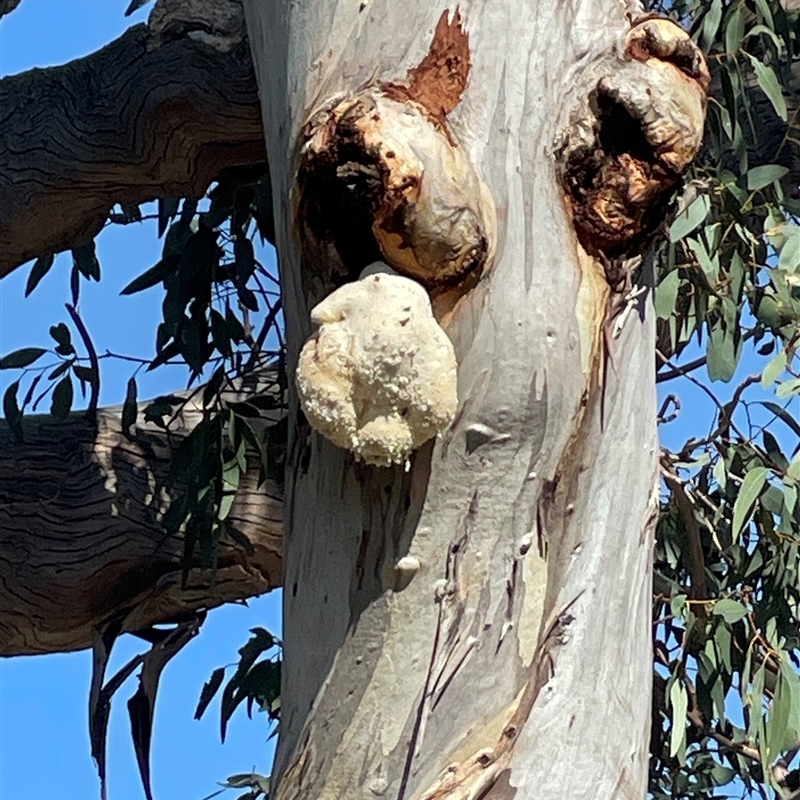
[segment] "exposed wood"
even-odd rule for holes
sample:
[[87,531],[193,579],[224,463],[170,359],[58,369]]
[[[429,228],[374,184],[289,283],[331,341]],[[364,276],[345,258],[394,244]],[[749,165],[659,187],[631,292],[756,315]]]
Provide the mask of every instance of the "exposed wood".
[[[232,522],[249,537],[255,552],[248,557],[240,547],[222,546],[216,576],[198,568],[191,571],[186,588],[181,587],[182,538],[166,536],[158,520],[169,503],[169,495],[161,491],[171,452],[163,432],[150,423],[137,426],[131,441],[121,433],[121,407],[99,411],[96,425],[89,424],[81,413],[62,423],[44,415],[23,418],[24,443],[14,441],[5,422],[0,420],[0,656],[77,650],[91,646],[93,630],[118,614],[126,615],[122,631],[135,631],[189,611],[253,597],[281,585],[282,491],[273,481],[257,487],[258,467],[244,474],[231,514]],[[186,410],[172,439],[173,445],[201,419],[196,410]]]
[[199,196],[223,168],[262,162],[265,157],[257,92],[247,41],[242,41],[225,51],[186,35],[151,34],[146,25],[136,25],[100,51],[59,67],[33,70],[0,80],[0,277],[32,258],[85,243],[100,231],[114,202],[139,203],[159,197]]

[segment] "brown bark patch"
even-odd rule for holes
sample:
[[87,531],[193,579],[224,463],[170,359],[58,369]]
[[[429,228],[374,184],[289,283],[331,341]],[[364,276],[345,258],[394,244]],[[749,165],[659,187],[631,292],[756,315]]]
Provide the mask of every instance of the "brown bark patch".
[[328,242],[339,256],[340,264],[317,256],[307,259],[312,270],[319,271],[322,282],[336,286],[355,278],[372,262],[383,261],[394,270],[423,284],[432,295],[458,286],[462,293],[474,284],[491,258],[495,234],[494,209],[487,190],[463,149],[454,145],[444,130],[418,103],[400,102],[375,89],[341,101],[313,115],[302,132],[297,176],[299,237],[308,256]]
[[460,11],[457,7],[450,21],[448,10],[444,11],[438,21],[428,53],[418,66],[408,70],[405,84],[385,83],[380,86],[390,98],[403,102],[412,101],[422,106],[438,124],[444,125],[445,118],[459,103],[467,84],[471,64],[470,60],[469,37],[464,29]]
[[621,257],[638,252],[661,220],[670,197],[701,146],[705,115],[708,71],[701,52],[681,28],[669,20],[649,18],[634,25],[625,38],[620,55],[590,93],[583,108],[576,109],[561,152],[562,183],[568,196],[576,231],[583,247],[591,254],[603,253],[610,257]]

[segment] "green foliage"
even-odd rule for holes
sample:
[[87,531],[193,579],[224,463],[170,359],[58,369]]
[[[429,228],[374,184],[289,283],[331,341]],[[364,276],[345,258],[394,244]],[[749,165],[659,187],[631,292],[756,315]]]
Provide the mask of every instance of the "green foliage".
[[[719,96],[710,97],[705,150],[692,171],[682,207],[669,228],[669,242],[664,251],[656,304],[662,323],[662,356],[677,357],[693,340],[704,349],[709,379],[726,382],[732,380],[743,353],[743,341],[775,337],[775,347],[794,348],[800,316],[800,283],[794,274],[800,263],[800,230],[795,215],[800,206],[788,193],[786,160],[793,156],[795,115],[783,138],[770,153],[760,144],[758,117],[772,112],[787,120],[782,81],[788,78],[787,67],[798,49],[798,23],[796,15],[789,16],[778,2],[734,0],[681,0],[656,9],[673,13],[706,49]],[[758,86],[770,105],[759,102]]]
[[[687,381],[706,395],[713,418],[708,434],[662,452],[663,491],[654,562],[654,682],[650,796],[657,799],[745,796],[788,798],[800,787],[797,753],[800,746],[800,506],[800,426],[789,408],[800,392],[796,353],[800,339],[800,214],[790,167],[797,159],[797,113],[787,109],[789,66],[800,54],[800,19],[775,0],[679,0],[653,7],[676,16],[706,51],[713,78],[704,151],[695,165],[666,242],[659,251],[660,273],[655,302],[659,325],[659,381]],[[758,373],[740,378],[742,358],[749,369],[760,362]],[[714,382],[735,383],[724,398],[715,389]],[[705,365],[709,382],[699,380],[692,372]],[[785,133],[772,143],[766,131],[781,131]],[[681,408],[675,393],[668,398],[673,407]],[[692,408],[695,430],[700,409]]]
[[[245,702],[248,717],[252,717],[252,710],[254,703],[259,711],[266,712],[270,721],[277,721],[280,714],[280,642],[264,628],[252,628],[253,635],[239,651],[240,660],[232,676],[223,689],[220,712],[220,728],[221,738],[224,743],[228,723],[237,707]],[[200,720],[221,686],[225,676],[225,667],[216,669],[203,687],[194,718]],[[261,656],[272,651],[272,655],[258,660]]]
[[[286,382],[282,361],[282,337],[277,280],[257,261],[251,239],[258,231],[264,239],[273,235],[264,164],[224,173],[209,191],[202,211],[196,199],[167,198],[159,201],[156,217],[163,246],[161,259],[122,289],[122,295],[163,287],[162,320],[157,329],[154,358],[125,358],[138,365],[128,381],[121,417],[122,434],[134,439],[144,424],[161,430],[174,448],[168,478],[157,494],[171,499],[161,520],[164,534],[183,539],[183,578],[194,568],[205,568],[214,582],[220,547],[237,548],[252,555],[253,545],[234,523],[233,504],[242,476],[251,470],[282,484],[286,442],[285,400]],[[3,412],[16,439],[24,440],[23,415],[49,397],[51,416],[66,421],[73,407],[75,382],[90,393],[86,415],[92,422],[99,397],[101,360],[114,354],[99,355],[78,309],[81,281],[101,279],[94,241],[72,250],[71,301],[65,305],[70,319],[50,326],[53,349],[27,347],[0,358],[0,370],[22,370],[3,395]],[[128,703],[135,749],[146,796],[150,797],[149,754],[155,698],[161,671],[171,657],[201,625],[204,614],[171,632],[142,630],[136,634],[155,645],[153,652],[133,659],[121,673],[127,675],[142,665],[138,691]],[[279,713],[280,669],[279,642],[261,628],[240,651],[241,661],[222,691],[221,736],[236,708],[244,702],[250,715],[254,703],[274,721]],[[102,632],[102,653],[96,647],[91,712],[92,746],[101,780],[105,780],[105,737],[111,698],[123,681],[116,678],[101,686],[110,648],[120,629],[113,619]],[[189,392],[159,397],[139,407],[137,374],[166,364],[185,363],[189,374]],[[264,797],[269,780],[259,775],[231,776],[226,786],[249,789],[243,797]],[[55,261],[50,253],[34,262],[25,292],[33,291]],[[133,224],[145,218],[137,206],[110,212],[109,224]],[[216,671],[198,706],[198,718],[222,684],[225,669]],[[272,352],[265,347],[270,334],[279,344]],[[186,414],[198,420],[186,435]],[[164,640],[175,644],[166,650]]]

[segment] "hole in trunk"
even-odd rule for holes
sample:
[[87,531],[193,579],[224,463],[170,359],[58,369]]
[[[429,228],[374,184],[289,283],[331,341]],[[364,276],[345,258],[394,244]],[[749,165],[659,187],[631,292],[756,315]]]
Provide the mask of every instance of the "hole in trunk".
[[331,133],[332,140],[327,148],[304,161],[299,172],[300,203],[299,216],[308,234],[320,243],[332,243],[341,260],[341,265],[311,264],[314,269],[327,270],[328,274],[321,276],[335,287],[358,278],[362,270],[372,262],[384,260],[372,231],[374,215],[383,194],[386,179],[385,168],[365,147],[360,132],[342,120]]
[[609,94],[598,89],[590,102],[596,121],[594,146],[577,147],[571,152],[564,167],[562,182],[570,198],[575,228],[582,245],[590,254],[602,253],[609,258],[624,257],[639,252],[662,218],[672,190],[680,184],[680,177],[666,167],[657,157],[645,136],[639,120],[622,104]]
[[627,153],[635,158],[645,161],[651,160],[653,156],[652,149],[646,139],[639,123],[622,105],[603,93],[598,93],[597,102],[597,113],[600,126],[598,137],[601,148],[607,155],[615,157]]

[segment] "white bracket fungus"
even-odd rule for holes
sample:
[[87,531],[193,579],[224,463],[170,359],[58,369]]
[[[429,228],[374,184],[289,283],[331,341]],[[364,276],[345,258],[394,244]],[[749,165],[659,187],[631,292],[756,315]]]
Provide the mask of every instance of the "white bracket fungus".
[[368,464],[384,466],[406,462],[411,451],[438,434],[452,421],[457,407],[457,367],[452,343],[434,318],[428,294],[420,284],[398,275],[376,272],[373,265],[365,270],[368,276],[335,290],[312,310],[311,319],[320,329],[303,347],[297,370],[297,387],[304,412],[312,427]]

